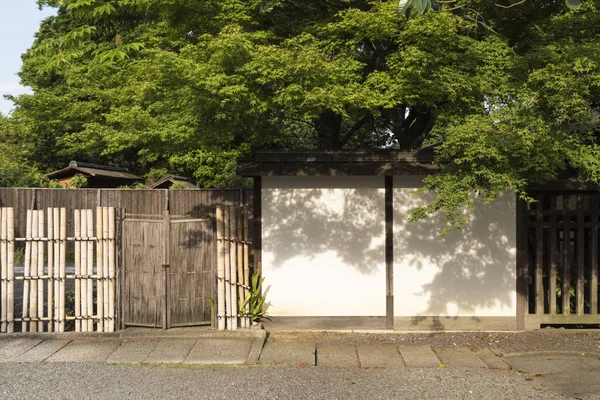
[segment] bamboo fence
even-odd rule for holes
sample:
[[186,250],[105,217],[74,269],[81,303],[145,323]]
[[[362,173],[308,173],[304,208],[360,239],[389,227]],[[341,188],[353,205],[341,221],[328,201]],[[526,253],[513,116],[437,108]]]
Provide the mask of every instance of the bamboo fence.
[[[14,332],[16,323],[20,323],[21,332],[62,332],[71,329],[77,332],[89,332],[95,329],[100,332],[111,332],[115,330],[115,209],[111,207],[97,207],[96,212],[96,236],[94,236],[94,213],[92,209],[74,210],[72,224],[74,228],[73,237],[67,237],[67,208],[49,208],[45,210],[26,210],[26,237],[14,238],[14,208],[1,208],[0,241],[0,332]],[[22,274],[15,274],[15,242],[25,242]],[[68,242],[73,242],[74,250],[73,274],[67,274],[66,259]],[[22,281],[22,298],[15,298],[15,285],[16,281]],[[67,280],[73,281],[74,296],[66,296]],[[19,319],[15,315],[15,303],[21,300],[21,311]]]
[[235,330],[239,328],[251,328],[249,301],[243,309],[237,309],[250,294],[249,257],[248,207],[224,206],[218,206],[216,210],[217,228],[217,252],[218,256],[217,287],[217,326],[219,330]]

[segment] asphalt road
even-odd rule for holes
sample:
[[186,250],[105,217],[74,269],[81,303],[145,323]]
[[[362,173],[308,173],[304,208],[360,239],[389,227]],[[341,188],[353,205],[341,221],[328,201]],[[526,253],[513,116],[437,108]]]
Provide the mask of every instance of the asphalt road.
[[440,368],[406,369],[372,369],[312,367],[276,367],[256,366],[209,368],[158,367],[93,364],[54,363],[50,364],[17,364],[0,364],[0,398],[12,399],[29,398],[58,399],[205,399],[282,399],[296,398],[309,399],[429,399],[566,399],[557,393],[542,391],[526,380],[526,376],[518,373],[483,369]]

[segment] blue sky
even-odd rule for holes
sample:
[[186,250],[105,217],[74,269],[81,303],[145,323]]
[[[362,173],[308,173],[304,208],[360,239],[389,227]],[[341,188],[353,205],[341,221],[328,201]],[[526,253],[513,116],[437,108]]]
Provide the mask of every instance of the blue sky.
[[8,94],[15,95],[32,92],[31,90],[20,85],[17,74],[21,67],[21,56],[32,44],[34,40],[34,35],[37,31],[42,20],[56,12],[51,8],[45,8],[40,12],[35,0],[0,0],[0,112],[7,115],[13,107],[13,102],[4,99],[3,95]]

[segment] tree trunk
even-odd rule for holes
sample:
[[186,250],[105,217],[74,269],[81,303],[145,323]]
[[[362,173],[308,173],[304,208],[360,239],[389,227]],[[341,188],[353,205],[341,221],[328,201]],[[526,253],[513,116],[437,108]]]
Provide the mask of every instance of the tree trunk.
[[325,109],[321,113],[315,124],[317,132],[319,149],[326,150],[337,150],[341,148],[340,131],[341,130],[342,116],[329,109]]

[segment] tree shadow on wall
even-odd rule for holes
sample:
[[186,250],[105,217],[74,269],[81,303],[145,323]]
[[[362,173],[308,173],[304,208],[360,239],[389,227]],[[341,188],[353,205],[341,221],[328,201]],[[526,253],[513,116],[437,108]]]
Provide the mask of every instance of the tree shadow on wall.
[[[444,237],[440,236],[441,228],[436,218],[412,223],[407,222],[407,210],[431,199],[431,194],[413,194],[409,188],[394,191],[394,274],[398,280],[427,268],[429,279],[407,285],[413,298],[422,298],[424,306],[419,309],[409,306],[415,313],[411,314],[413,324],[417,325],[427,318],[433,316],[475,314],[479,308],[514,308],[515,268],[515,219],[514,196],[508,194],[486,207],[478,201],[471,214],[470,223],[459,232],[452,232]],[[263,189],[263,250],[272,254],[275,268],[281,268],[286,261],[298,256],[313,259],[323,253],[333,251],[347,265],[366,275],[377,273],[384,265],[384,209],[383,178],[380,185],[366,184],[361,186],[350,180],[320,189],[294,184],[291,178],[286,185]],[[443,330],[443,319],[433,318],[430,329]],[[402,288],[395,287],[397,297]],[[333,189],[348,189],[341,193]]]
[[292,188],[263,190],[263,237],[269,238],[263,241],[263,251],[273,253],[274,268],[279,268],[288,260],[297,256],[303,256],[312,259],[325,252],[334,251],[345,264],[353,267],[363,274],[374,274],[383,262],[383,244],[384,226],[383,189],[364,187],[350,188],[342,194],[331,187],[322,189]]
[[[413,296],[427,298],[427,307],[420,312],[418,316],[413,316],[412,325],[417,325],[429,316],[473,315],[481,308],[505,309],[509,308],[513,316],[516,305],[514,296],[516,283],[515,259],[516,255],[515,203],[513,195],[507,194],[486,207],[480,199],[475,199],[475,209],[471,211],[469,224],[460,231],[452,232],[443,237],[439,235],[441,229],[435,218],[411,223],[406,221],[407,204],[415,204],[415,195],[406,190],[395,191],[395,241],[394,254],[395,274],[411,275],[411,269],[420,271],[425,268],[432,272],[433,277],[429,282],[411,287]],[[433,318],[430,329],[443,330],[443,319]],[[418,195],[425,202],[432,199],[432,194]],[[477,321],[478,317],[471,317]]]

